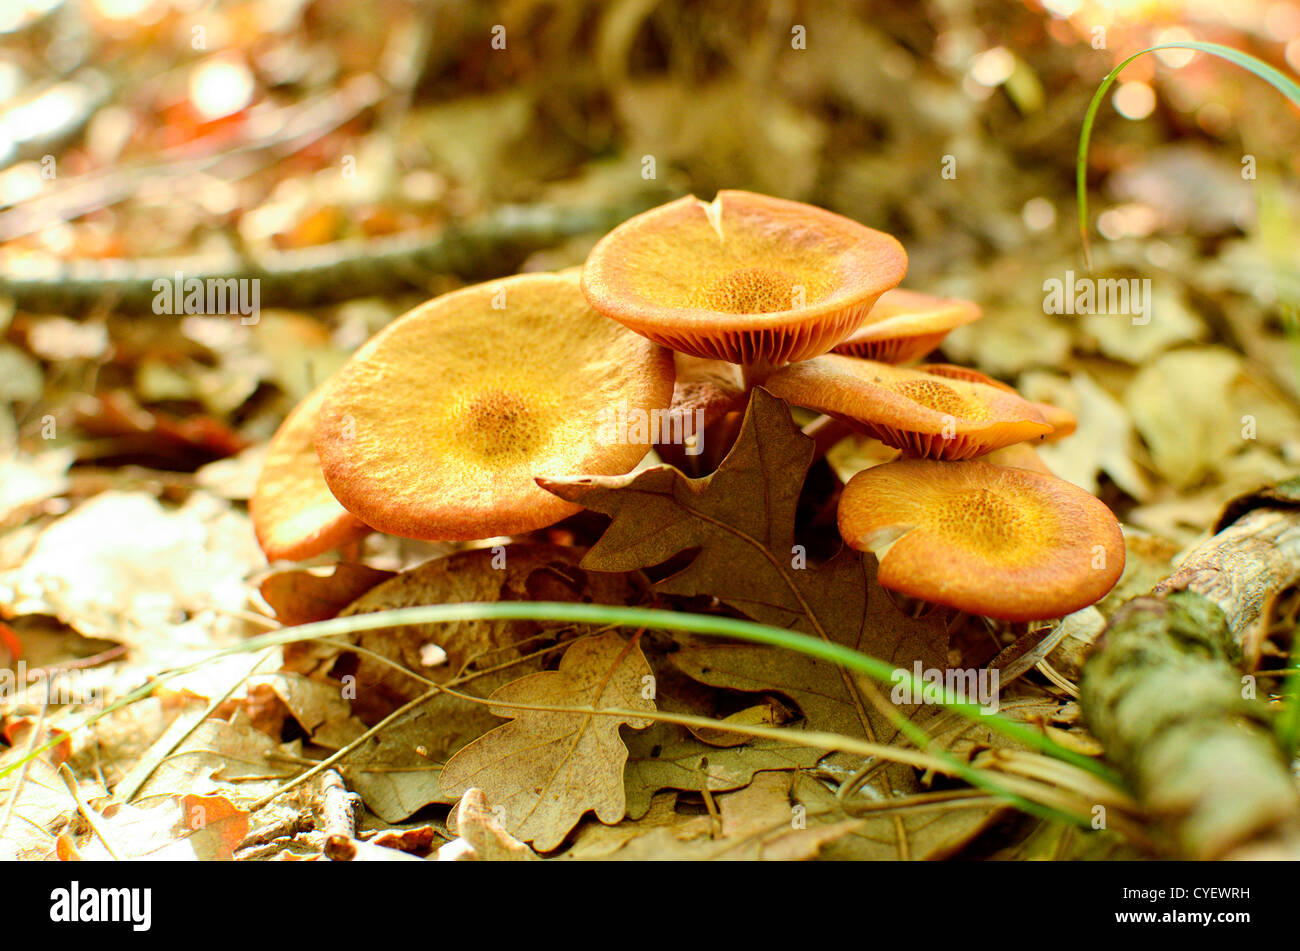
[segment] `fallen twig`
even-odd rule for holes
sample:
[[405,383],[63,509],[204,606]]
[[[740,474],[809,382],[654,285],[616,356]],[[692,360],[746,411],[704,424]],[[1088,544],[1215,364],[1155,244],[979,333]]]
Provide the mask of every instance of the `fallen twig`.
[[304,307],[343,299],[425,289],[430,276],[451,273],[472,281],[512,274],[527,254],[580,234],[604,232],[654,202],[644,196],[619,205],[598,207],[505,206],[475,221],[440,229],[275,252],[256,262],[201,257],[135,261],[120,259],[34,262],[28,258],[0,263],[0,296],[12,298],[20,308],[37,311],[82,312],[107,299],[119,311],[149,311],[159,293],[154,282],[166,282],[168,296],[178,272],[186,280],[257,280],[259,306]]

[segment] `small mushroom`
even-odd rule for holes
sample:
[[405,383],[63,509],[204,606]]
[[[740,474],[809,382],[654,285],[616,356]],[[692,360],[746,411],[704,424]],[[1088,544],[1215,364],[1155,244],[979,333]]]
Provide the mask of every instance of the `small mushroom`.
[[613,230],[596,244],[583,267],[582,289],[595,309],[677,352],[741,364],[750,382],[761,382],[771,368],[827,352],[859,326],[881,294],[897,285],[906,272],[907,254],[893,237],[811,205],[740,191],[724,190],[710,203],[688,196],[634,217]]
[[[1072,434],[1076,431],[1078,423],[1077,417],[1068,410],[1046,403],[1030,401],[1043,417],[1047,423],[1053,427],[1053,431],[1043,437],[1043,442],[1055,442]],[[970,368],[949,364],[927,364],[916,368],[933,375],[972,382],[982,383],[1018,395],[1018,391],[1002,382]]]
[[765,388],[790,403],[813,409],[848,422],[887,445],[916,458],[964,459],[1048,434],[1052,430],[1035,407],[1012,392],[980,383],[935,377],[921,369],[912,369],[835,354],[829,354],[776,370],[768,380]]
[[879,561],[879,581],[884,588],[969,612],[1010,621],[1026,621],[1060,617],[1095,603],[1113,587],[1124,568],[1125,546],[1117,519],[1101,501],[1071,483],[1030,470],[998,467],[981,461],[947,462],[904,460],[871,468],[855,475],[844,489],[838,508],[839,533],[852,548],[874,552]]
[[323,385],[318,387],[291,411],[272,438],[249,505],[249,511],[258,543],[270,561],[307,559],[365,536],[371,530],[341,505],[328,488],[311,438],[327,388]]
[[859,329],[834,347],[837,353],[896,364],[919,360],[935,349],[952,329],[978,319],[981,315],[980,307],[969,301],[935,296],[901,288],[896,288],[882,294]]
[[425,303],[385,328],[351,358],[329,385],[314,438],[326,481],[345,507],[374,528],[400,536],[433,540],[466,540],[522,533],[549,525],[581,509],[538,487],[534,478],[627,473],[646,455],[652,443],[651,415],[670,406],[674,381],[673,354],[592,310],[579,289],[577,270],[558,274],[529,274],[458,290]]

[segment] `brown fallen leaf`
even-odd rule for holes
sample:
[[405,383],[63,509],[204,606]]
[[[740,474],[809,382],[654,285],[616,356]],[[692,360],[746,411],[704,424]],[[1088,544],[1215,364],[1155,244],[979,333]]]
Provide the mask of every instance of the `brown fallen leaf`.
[[[1010,808],[996,799],[962,790],[945,793],[918,793],[886,801],[889,809],[874,813],[858,812],[837,800],[835,791],[806,774],[795,774],[791,796],[806,810],[804,820],[810,830],[826,827],[837,828],[855,818],[855,823],[842,834],[826,842],[820,854],[824,858],[836,860],[937,860],[951,857],[1010,812]],[[899,842],[906,841],[907,852],[900,855]],[[904,827],[901,840],[896,827],[899,823]],[[870,804],[881,805],[877,799]]]
[[719,798],[722,838],[730,843],[730,848],[715,857],[760,860],[800,860],[814,857],[831,843],[851,833],[862,824],[862,820],[842,817],[836,822],[810,826],[792,796],[792,787],[801,774],[786,772],[764,772],[757,775],[752,783],[743,789]]
[[[733,727],[753,726],[760,727],[781,727],[797,717],[796,713],[774,698],[766,697],[763,701],[722,718],[722,722]],[[698,739],[712,747],[725,748],[740,746],[752,739],[750,735],[712,727],[688,727],[691,733]]]
[[[44,860],[56,852],[56,837],[77,812],[77,803],[55,768],[43,757],[30,762],[25,772],[20,770],[0,779],[0,861],[19,860]],[[10,766],[25,754],[25,746],[6,751],[0,758],[0,767]]]
[[1098,474],[1105,473],[1122,490],[1140,502],[1151,494],[1151,487],[1133,459],[1135,438],[1132,419],[1124,407],[1086,373],[1079,371],[1066,384],[1047,374],[1036,374],[1022,382],[1021,390],[1028,398],[1050,402],[1072,412],[1079,420],[1077,429],[1070,437],[1059,442],[1038,447],[1038,453],[1054,474],[1095,494],[1099,491]]
[[709,793],[725,792],[745,786],[758,771],[791,770],[811,767],[824,755],[824,751],[763,738],[752,739],[743,746],[721,749],[704,744],[676,723],[656,722],[650,728],[627,737],[629,757],[625,771],[628,816],[636,820],[646,815],[657,792],[663,789],[677,789],[699,793],[706,789]]
[[717,816],[676,812],[673,798],[656,797],[655,808],[642,820],[624,822],[607,829],[582,828],[569,857],[578,859],[661,860],[793,861],[816,858],[832,844],[851,834],[863,821],[852,818],[818,824],[805,822],[797,803],[791,797],[791,784],[796,774],[788,772],[762,772],[744,789],[716,797]]
[[[586,572],[578,566],[583,550],[556,545],[520,543],[461,552],[427,562],[376,585],[337,613],[343,617],[419,605],[476,602],[540,600],[625,604],[637,598],[635,586],[627,576]],[[426,692],[427,684],[400,671],[402,667],[443,684],[458,676],[510,664],[515,668],[496,681],[475,679],[468,689],[481,695],[540,664],[523,660],[525,655],[552,644],[564,632],[576,626],[560,623],[496,620],[485,620],[440,624],[412,625],[361,632],[349,638],[357,645],[394,663],[360,655],[356,663],[357,709],[363,718],[384,713]],[[304,645],[286,652],[286,667],[307,675],[329,669],[340,651],[327,645]],[[496,723],[485,715],[479,718],[486,725],[465,739],[478,735]],[[429,748],[453,749],[435,741]]]
[[477,722],[466,728],[458,711],[474,706],[476,717],[484,708],[439,694],[370,738],[347,756],[341,769],[350,786],[363,800],[367,808],[385,822],[401,822],[431,803],[452,801],[440,790],[439,779],[444,753],[434,756],[430,748],[442,742],[451,742],[466,729],[466,740],[491,728],[492,722],[479,728]]
[[[803,549],[794,542],[795,511],[804,477],[812,461],[813,442],[796,427],[784,402],[757,388],[753,393],[738,441],[714,474],[690,480],[674,469],[662,467],[627,476],[540,481],[543,486],[561,497],[613,517],[613,522],[581,562],[584,567],[611,572],[658,565],[683,551],[699,549],[687,566],[654,585],[658,592],[686,597],[710,595],[760,622],[804,632],[909,668],[918,659],[925,667],[946,667],[947,636],[940,618],[912,619],[898,611],[876,582],[875,559],[845,547],[820,567],[807,566]],[[811,727],[887,743],[897,731],[869,698],[887,693],[830,663],[770,647],[727,643],[681,651],[673,659],[681,669],[707,683],[749,691],[777,691],[800,701]]]
[[[222,796],[236,805],[244,805],[274,791],[300,770],[294,761],[301,758],[301,743],[279,744],[253,728],[246,715],[238,710],[230,721],[207,719],[200,722],[183,741],[176,745],[139,788],[134,799],[140,802],[170,795]],[[171,745],[171,739],[165,735],[161,741]]]
[[435,844],[446,835],[431,825],[424,824],[410,829],[394,829],[380,833],[369,840],[374,845],[397,850],[423,858],[435,851]]
[[471,788],[462,796],[456,812],[455,830],[470,846],[473,851],[465,856],[484,861],[534,861],[540,858],[535,852],[508,832],[501,824],[481,789]]
[[[365,732],[365,725],[352,715],[350,703],[342,694],[337,684],[311,679],[292,673],[258,674],[248,682],[247,689],[251,718],[256,726],[261,727],[251,710],[255,707],[266,710],[269,693],[283,705],[282,709],[296,721],[313,742],[328,749],[339,749]],[[273,737],[278,737],[279,730],[264,730]]]
[[1230,397],[1230,388],[1242,369],[1243,362],[1237,354],[1217,346],[1172,351],[1143,366],[1129,384],[1123,401],[1136,428],[1151,451],[1152,463],[1163,478],[1178,488],[1189,488],[1243,446],[1242,418]]
[[113,491],[101,493],[46,527],[20,566],[0,573],[0,604],[10,616],[42,614],[55,616],[84,635],[101,637],[152,652],[151,660],[179,665],[194,658],[186,652],[233,641],[245,627],[238,615],[246,606],[245,576],[266,563],[254,542],[248,520],[225,501],[196,490],[180,508],[164,508],[150,493]]
[[[640,587],[629,575],[586,572],[577,566],[583,550],[554,545],[521,543],[462,552],[425,563],[374,587],[342,612],[346,616],[415,605],[480,601],[549,600],[623,604],[638,600]],[[443,761],[456,750],[500,724],[484,704],[438,693],[350,753],[344,763],[350,787],[363,797],[368,808],[387,822],[399,822],[429,803],[454,801],[439,789],[438,777]],[[486,620],[365,631],[352,638],[360,646],[441,685],[458,680],[457,690],[483,697],[511,680],[541,669],[548,650],[589,630],[588,626],[526,621]],[[337,648],[303,644],[285,655],[294,671],[320,674],[335,668],[355,677],[353,707],[360,718],[371,722],[427,692],[427,684],[369,656],[360,654],[353,667]]]
[[710,835],[711,818],[697,813],[687,814],[677,811],[679,793],[675,792],[662,792],[647,800],[647,807],[637,816],[630,815],[618,824],[610,825],[589,821],[582,822],[574,835],[572,845],[556,858],[568,860],[595,860],[608,858],[614,855],[632,840],[662,829],[671,830],[672,835],[685,839]]
[[180,417],[140,406],[128,391],[118,390],[92,396],[88,395],[77,401],[76,424],[94,439],[80,446],[82,461],[94,460],[102,465],[132,462],[166,469],[191,470],[216,459],[231,456],[246,448],[243,439],[224,422],[211,416],[195,415]]
[[[473,786],[481,787],[494,803],[503,808],[502,825],[515,836],[546,852],[557,847],[585,812],[593,811],[602,822],[612,823],[624,818],[625,802],[623,771],[628,752],[618,733],[622,724],[639,730],[651,724],[649,718],[521,710],[506,706],[493,706],[492,713],[513,719],[463,748],[446,763],[439,780],[445,795],[461,795]],[[639,645],[611,632],[578,640],[567,650],[558,670],[533,673],[497,689],[490,699],[495,702],[655,711],[654,701],[644,695],[653,675]]]
[[277,619],[285,626],[295,626],[333,618],[348,605],[382,582],[394,576],[394,572],[381,570],[361,564],[347,562],[328,566],[275,572],[262,579],[258,587],[261,596],[273,610]]

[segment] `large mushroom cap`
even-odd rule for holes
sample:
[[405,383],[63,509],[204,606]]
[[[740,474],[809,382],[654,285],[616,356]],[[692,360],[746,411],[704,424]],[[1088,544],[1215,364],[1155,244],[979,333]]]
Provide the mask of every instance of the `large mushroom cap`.
[[339,503],[326,484],[312,439],[327,386],[321,385],[290,412],[272,438],[249,505],[250,515],[258,542],[269,560],[300,560],[309,558],[367,535],[370,529]]
[[900,282],[906,271],[907,255],[895,238],[814,206],[742,191],[724,190],[709,204],[689,195],[628,220],[596,243],[583,268],[582,287],[593,307],[639,333],[682,353],[755,366],[779,365],[824,353],[857,328],[880,295]]
[[882,294],[859,329],[835,346],[835,352],[889,363],[904,363],[920,359],[935,349],[952,329],[975,320],[982,316],[979,307],[971,301],[939,297],[901,288],[896,288]]
[[538,488],[534,478],[623,473],[636,466],[651,446],[645,418],[671,404],[674,378],[672,354],[589,308],[574,273],[531,274],[469,287],[432,300],[401,317],[359,350],[331,381],[315,434],[326,481],[344,506],[377,529],[409,538],[463,540],[522,533],[549,525],[581,508]]
[[1023,469],[1004,468],[979,461],[953,462],[905,460],[870,468],[853,477],[843,491],[838,512],[840,534],[854,549],[874,551],[879,559],[879,582],[888,589],[981,615],[1014,621],[1038,620],[1062,616],[1094,603],[1111,589],[1122,573],[1125,557],[1123,537],[1115,517],[1103,503],[1080,488],[1054,477]]
[[848,421],[888,445],[909,455],[930,458],[957,459],[970,458],[1000,447],[1046,435],[1052,431],[1036,408],[1012,392],[975,382],[937,377],[920,368],[910,369],[832,353],[779,369],[764,384],[769,391],[789,402]]

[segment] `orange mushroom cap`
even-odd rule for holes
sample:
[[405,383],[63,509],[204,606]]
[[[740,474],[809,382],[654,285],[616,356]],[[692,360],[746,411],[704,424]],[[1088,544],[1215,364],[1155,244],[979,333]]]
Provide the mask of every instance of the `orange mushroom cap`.
[[971,368],[953,364],[939,363],[928,363],[915,368],[930,374],[948,379],[954,379],[984,384],[1010,393],[1019,394],[1015,388],[999,380]]
[[742,191],[724,190],[709,204],[689,195],[625,221],[596,244],[583,267],[582,289],[594,308],[638,332],[681,353],[759,367],[776,366],[826,352],[860,325],[879,296],[899,283],[906,271],[907,254],[893,237],[811,205]]
[[940,297],[896,287],[882,294],[870,312],[866,320],[855,332],[835,346],[834,352],[889,363],[904,363],[920,359],[935,349],[952,329],[975,320],[981,316],[980,308],[971,301]]
[[889,446],[902,450],[907,455],[929,458],[964,459],[1004,446],[1046,435],[1052,430],[1035,407],[1015,394],[983,384],[959,380],[938,379],[920,369],[910,369],[833,353],[782,368],[771,375],[764,387],[786,401],[849,421]]
[[315,438],[326,481],[343,505],[376,529],[415,539],[465,540],[522,533],[550,525],[580,509],[537,486],[534,478],[623,473],[633,468],[651,448],[646,426],[636,421],[670,405],[674,384],[673,354],[592,310],[581,293],[576,273],[530,274],[461,289],[429,301],[395,321],[362,347],[329,383]]
[[1076,416],[1068,410],[1048,403],[1034,402],[1034,406],[1043,416],[1047,423],[1053,427],[1053,432],[1044,437],[1045,442],[1055,442],[1072,434],[1077,430],[1078,420]]
[[[1030,401],[1049,425],[1053,427],[1053,431],[1042,438],[1046,442],[1055,442],[1068,436],[1076,431],[1078,423],[1077,417],[1070,411],[1052,404]],[[931,374],[947,378],[982,383],[1018,395],[1018,391],[1002,382],[970,368],[949,364],[927,364],[916,368]]]
[[363,537],[371,530],[341,505],[327,487],[312,438],[326,390],[326,384],[318,387],[291,411],[272,438],[249,505],[250,515],[258,542],[269,560],[303,560]]
[[837,515],[841,535],[854,549],[874,551],[880,561],[878,578],[883,587],[976,614],[1012,621],[1027,621],[1059,617],[1095,603],[1111,589],[1122,574],[1125,558],[1124,540],[1116,518],[1102,502],[1069,482],[1029,470],[997,467],[981,461],[949,462],[905,460],[870,468],[853,477],[843,491]]

